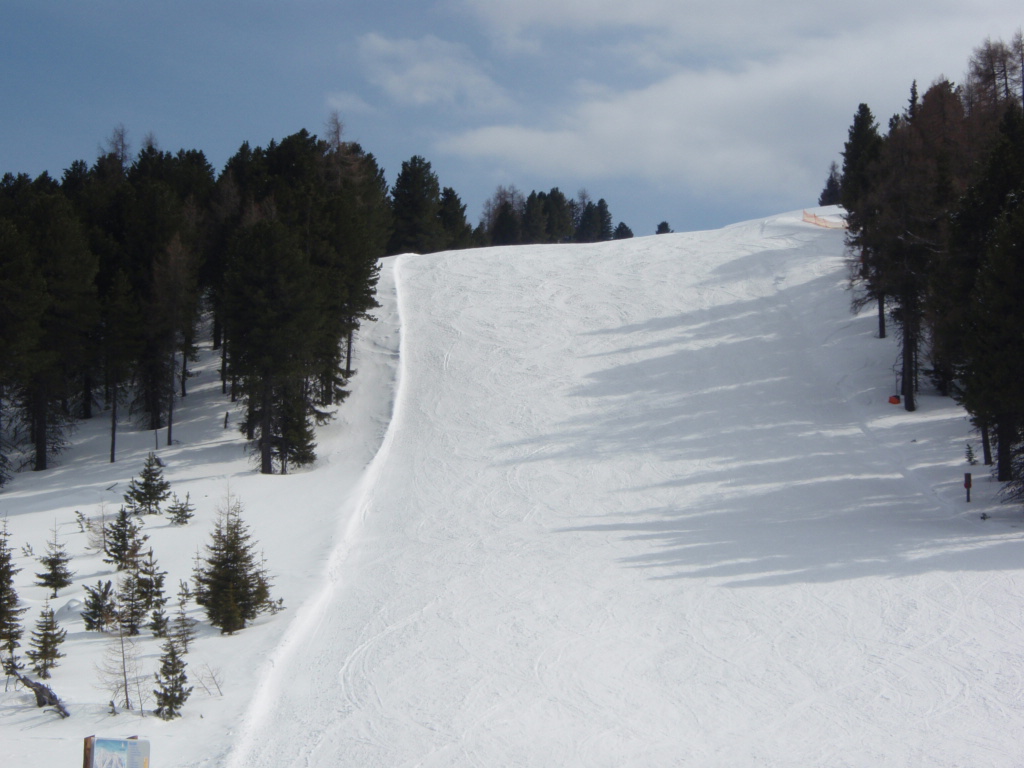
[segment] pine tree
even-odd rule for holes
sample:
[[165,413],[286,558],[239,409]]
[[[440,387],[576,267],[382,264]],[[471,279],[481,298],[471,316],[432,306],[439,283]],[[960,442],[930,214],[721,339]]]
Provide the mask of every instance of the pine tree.
[[472,235],[472,229],[466,218],[466,207],[452,187],[445,187],[442,191],[440,200],[439,217],[444,234],[443,249],[450,250],[466,248],[471,245]]
[[195,574],[197,602],[205,609],[210,622],[225,634],[230,634],[243,628],[260,614],[276,610],[278,606],[270,598],[270,581],[262,564],[257,563],[251,534],[241,517],[241,503],[229,497],[224,507],[220,510],[210,542],[206,549],[206,556],[197,565]]
[[185,499],[181,500],[176,494],[172,494],[172,501],[168,506],[166,512],[170,520],[171,524],[179,526],[186,525],[190,519],[194,516],[195,508],[190,501],[190,494],[186,493]]
[[827,178],[826,183],[819,197],[818,202],[819,206],[829,206],[841,204],[842,195],[841,190],[841,175],[837,164],[834,160],[830,166],[829,174]]
[[[0,357],[0,395],[25,380],[36,363],[39,342],[43,332],[42,319],[47,302],[45,283],[26,239],[9,220],[0,218],[0,349],[5,350]],[[7,440],[0,440],[0,488],[9,479],[14,467],[7,453]],[[11,413],[7,403],[0,397],[0,417],[4,422],[0,427],[6,427]]]
[[44,572],[36,574],[37,578],[36,584],[52,590],[52,597],[56,598],[60,589],[71,585],[73,574],[68,567],[71,558],[67,553],[64,545],[59,542],[57,528],[55,522],[52,532],[52,538],[47,544],[47,552],[45,556],[39,558],[39,562],[45,567]]
[[138,567],[138,577],[140,595],[146,611],[150,611],[150,620],[149,627],[157,637],[165,636],[168,628],[168,621],[164,609],[167,599],[163,591],[166,572],[160,571],[154,557],[152,549],[150,549],[146,557],[140,560]]
[[441,207],[441,191],[436,174],[432,171],[430,163],[420,156],[413,156],[410,160],[404,161],[391,192],[393,216],[393,230],[388,247],[388,254],[408,252],[432,253],[446,246],[446,234],[440,217]]
[[66,630],[60,627],[55,618],[54,613],[47,600],[33,631],[30,643],[31,649],[27,651],[26,655],[30,660],[32,668],[40,678],[46,679],[50,677],[50,670],[57,666],[59,659],[65,656],[60,650],[60,646],[66,638]]
[[113,624],[117,617],[116,597],[111,580],[104,581],[100,580],[95,587],[85,586],[86,594],[82,616],[86,630],[105,631]]
[[163,476],[163,470],[155,454],[150,451],[139,479],[133,477],[130,483],[128,491],[124,494],[124,501],[129,510],[136,514],[160,514],[160,506],[170,495],[170,483]]
[[186,664],[176,642],[169,638],[163,643],[160,671],[154,675],[158,688],[153,691],[157,704],[156,714],[163,719],[170,720],[180,716],[180,711],[190,695],[192,688],[187,686]]
[[138,557],[143,543],[148,540],[148,536],[141,534],[141,526],[128,511],[125,507],[121,507],[115,520],[106,526],[106,533],[104,550],[108,557],[104,558],[104,562],[114,564],[118,570],[125,570],[133,567]]
[[130,636],[135,636],[140,634],[147,610],[137,568],[133,568],[124,572],[118,584],[118,623],[124,634]]
[[624,222],[620,222],[617,226],[613,234],[613,239],[617,240],[634,238],[634,234],[630,228]]
[[14,586],[14,576],[22,570],[14,566],[12,552],[9,545],[9,534],[5,518],[0,531],[0,659],[3,663],[5,672],[10,673],[8,666],[17,664],[15,652],[23,632],[20,622],[20,617],[27,609],[19,606],[20,601]]
[[64,448],[71,421],[68,403],[73,394],[77,394],[89,360],[90,340],[98,315],[95,281],[98,261],[90,249],[80,221],[70,202],[53,179],[44,173],[35,180],[5,178],[0,193],[6,200],[21,243],[31,256],[33,269],[22,299],[31,305],[31,328],[25,327],[35,341],[28,353],[15,359],[19,367],[13,402],[34,452],[33,467],[35,471],[47,470],[49,458]]

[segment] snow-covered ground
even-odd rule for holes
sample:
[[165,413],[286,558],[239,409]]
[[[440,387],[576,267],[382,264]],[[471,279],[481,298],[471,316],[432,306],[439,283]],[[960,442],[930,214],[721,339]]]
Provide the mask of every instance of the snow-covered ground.
[[[876,340],[874,312],[850,315],[841,232],[802,223],[799,212],[709,232],[664,235],[596,245],[501,248],[387,259],[381,276],[378,319],[360,336],[354,393],[320,437],[317,467],[282,478],[256,475],[236,431],[225,431],[215,361],[206,357],[174,430],[180,444],[159,449],[176,493],[190,492],[200,515],[185,529],[150,518],[146,531],[171,586],[188,577],[197,545],[206,542],[217,504],[228,491],[241,500],[288,609],[230,638],[207,629],[187,657],[190,673],[218,670],[224,694],[197,686],[179,721],[107,713],[110,695],[95,686],[104,637],[84,631],[75,609],[84,585],[113,576],[78,531],[73,512],[112,514],[153,444],[153,432],[124,432],[118,464],[105,463],[105,424],[86,424],[56,470],[19,475],[0,495],[22,571],[18,579],[29,631],[45,596],[23,544],[41,554],[54,521],[73,555],[78,580],[53,603],[69,635],[51,683],[73,712],[67,721],[33,708],[26,691],[0,693],[0,750],[4,764],[71,765],[80,759],[82,736],[140,734],[152,740],[153,766],[230,766],[234,768],[452,766],[1018,766],[1024,763],[1021,653],[1024,525],[1020,509],[996,503],[997,485],[963,460],[967,441],[981,451],[960,408],[926,392],[915,414],[893,405],[895,340]],[[142,665],[155,671],[159,643],[142,644]],[[972,504],[964,502],[963,472],[975,472]]]

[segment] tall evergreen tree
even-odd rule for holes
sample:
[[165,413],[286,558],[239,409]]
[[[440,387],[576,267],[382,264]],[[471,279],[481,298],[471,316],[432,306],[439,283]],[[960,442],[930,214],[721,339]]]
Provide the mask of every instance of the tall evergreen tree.
[[558,187],[554,187],[547,194],[544,200],[544,208],[547,225],[547,237],[546,242],[559,243],[571,241],[574,231],[574,224],[572,214],[572,207],[567,197],[562,193]]
[[445,235],[443,249],[452,250],[467,248],[472,244],[472,229],[466,218],[466,206],[462,202],[455,190],[450,187],[444,187],[441,193],[439,212],[439,218]]
[[98,309],[94,281],[98,261],[89,249],[77,214],[56,183],[45,173],[33,181],[6,175],[0,187],[0,215],[7,214],[19,232],[42,281],[32,280],[28,286],[45,285],[35,353],[23,357],[14,399],[34,450],[33,470],[47,470],[50,458],[63,447],[72,416],[70,400],[81,389],[80,383],[89,361],[90,335],[96,324]]
[[843,152],[843,169],[840,187],[842,205],[846,211],[847,231],[846,242],[854,256],[851,262],[851,281],[864,287],[864,294],[855,300],[854,306],[858,308],[872,301],[877,303],[879,338],[886,337],[886,299],[884,288],[878,284],[877,253],[872,244],[871,220],[876,209],[870,202],[870,195],[877,182],[874,176],[882,142],[875,119],[869,107],[862,102],[855,114]]
[[597,202],[598,238],[599,241],[607,241],[613,239],[614,234],[613,225],[613,220],[607,202],[602,198]]
[[841,175],[837,164],[834,160],[830,166],[829,173],[824,188],[819,196],[818,203],[821,206],[830,206],[840,204],[842,199],[841,184]]
[[437,177],[428,161],[418,155],[404,161],[391,192],[393,216],[393,230],[388,246],[388,253],[393,254],[406,252],[429,253],[442,249],[445,245],[445,233],[440,216],[441,208],[441,191]]
[[[275,457],[283,467],[298,455],[305,457],[312,455],[310,418],[303,383],[312,370],[312,342],[309,329],[315,327],[317,307],[308,298],[316,293],[315,274],[307,258],[285,225],[275,221],[261,221],[240,232],[232,247],[231,264],[226,283],[225,305],[228,311],[227,331],[231,342],[231,362],[233,371],[240,377],[241,392],[247,401],[247,414],[242,427],[254,442],[263,474],[273,474]],[[302,421],[302,429],[296,427],[296,420]]]
[[533,244],[548,242],[548,222],[547,213],[545,209],[546,193],[533,191],[527,196],[522,218],[522,238],[524,243]]
[[6,673],[10,674],[16,664],[15,650],[19,647],[23,631],[20,622],[20,617],[28,609],[21,606],[14,582],[14,578],[21,569],[15,567],[9,541],[9,536],[6,517],[0,529],[0,657]]
[[[0,218],[0,348],[5,351],[0,357],[0,435],[5,433],[4,427],[13,417],[5,394],[15,391],[19,383],[28,380],[37,364],[37,357],[43,353],[39,343],[43,332],[42,317],[47,304],[45,281],[36,266],[28,243],[9,219]],[[0,439],[0,488],[5,483],[14,467],[7,454],[7,441]]]

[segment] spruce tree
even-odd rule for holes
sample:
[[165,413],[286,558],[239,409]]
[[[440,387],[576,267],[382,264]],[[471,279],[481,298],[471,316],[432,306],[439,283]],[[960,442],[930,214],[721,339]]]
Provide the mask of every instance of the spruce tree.
[[240,502],[229,498],[219,513],[210,542],[206,548],[206,555],[197,565],[195,576],[197,601],[205,610],[212,625],[220,628],[223,634],[230,634],[244,628],[261,613],[274,611],[278,608],[270,599],[270,580],[262,564],[257,563],[253,539],[241,516],[242,508]]
[[442,201],[438,178],[431,168],[431,164],[421,156],[413,156],[410,160],[404,161],[391,192],[393,216],[393,230],[388,246],[388,254],[412,252],[421,254],[435,252],[446,246],[446,233],[440,216]]
[[829,174],[827,178],[826,183],[819,197],[818,202],[819,206],[826,206],[839,205],[842,199],[841,192],[841,175],[837,164],[834,160],[830,166]]
[[177,643],[183,653],[187,652],[189,647],[197,635],[197,621],[188,615],[187,608],[188,602],[191,597],[187,582],[181,581],[178,595],[178,607],[174,617],[171,621],[168,635]]
[[168,621],[164,609],[167,599],[164,594],[163,587],[166,575],[166,571],[160,571],[153,554],[154,550],[150,549],[146,557],[140,560],[138,566],[138,580],[140,594],[145,610],[150,612],[150,620],[149,627],[157,637],[165,636],[168,628]]
[[166,513],[172,525],[182,526],[187,524],[190,519],[194,516],[195,508],[190,501],[190,494],[186,492],[186,496],[184,500],[180,499],[176,494],[172,494],[172,499],[167,508]]
[[118,570],[125,570],[133,567],[138,557],[143,543],[148,540],[148,536],[141,534],[141,526],[128,511],[125,507],[121,507],[115,520],[105,527],[106,532],[104,550],[108,557],[104,558],[104,562],[114,564]]
[[113,624],[117,616],[116,596],[111,580],[104,581],[100,580],[95,587],[85,586],[86,596],[82,616],[86,630],[104,632]]
[[5,518],[0,531],[0,659],[3,663],[5,672],[10,673],[15,667],[8,668],[8,665],[16,665],[15,649],[19,646],[23,631],[20,622],[20,617],[27,609],[19,606],[20,602],[14,586],[14,576],[22,570],[14,566],[12,552],[9,545],[9,534]]
[[192,692],[192,687],[187,686],[186,664],[177,643],[169,637],[162,646],[163,653],[159,672],[154,675],[158,688],[153,691],[157,704],[156,714],[164,720],[170,720],[181,716],[180,711]]
[[141,585],[137,568],[133,568],[124,572],[118,584],[118,612],[117,616],[119,625],[124,634],[130,636],[135,636],[140,634],[146,616],[147,608]]
[[47,554],[38,559],[45,569],[42,573],[37,573],[37,585],[45,587],[52,590],[52,597],[56,598],[60,589],[71,585],[73,574],[68,567],[71,558],[67,553],[64,545],[59,542],[57,528],[55,522],[52,532],[52,539],[47,542]]
[[613,239],[617,240],[634,238],[634,234],[630,228],[624,222],[620,222],[617,226],[613,234]]
[[33,631],[30,642],[31,649],[26,652],[32,668],[40,678],[46,679],[50,677],[50,670],[57,666],[59,659],[65,656],[60,650],[60,646],[66,638],[66,630],[60,627],[55,618],[54,613],[47,600]]
[[170,483],[163,476],[163,471],[154,453],[150,451],[139,479],[133,477],[130,483],[128,491],[124,494],[124,501],[129,510],[136,514],[160,514],[160,506],[170,495]]

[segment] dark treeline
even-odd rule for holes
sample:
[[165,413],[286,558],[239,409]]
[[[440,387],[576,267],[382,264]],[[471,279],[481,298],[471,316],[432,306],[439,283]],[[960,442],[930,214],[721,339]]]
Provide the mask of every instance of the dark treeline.
[[77,419],[92,417],[98,406],[110,411],[110,461],[114,461],[120,407],[148,429],[165,429],[171,442],[175,400],[186,396],[201,321],[209,323],[214,347],[221,349],[224,392],[244,401],[244,430],[265,473],[307,463],[314,458],[313,425],[327,418],[329,407],[342,399],[350,362],[343,358],[346,342],[373,308],[379,257],[384,253],[390,229],[388,189],[375,159],[355,144],[341,141],[340,124],[333,120],[325,140],[303,131],[262,148],[243,144],[218,176],[200,150],[165,152],[150,140],[132,157],[123,128],[116,130],[93,166],[76,160],[58,180],[45,173],[37,178],[7,173],[0,186],[0,479],[24,465],[45,470]]
[[923,378],[942,394],[952,396],[965,407],[981,435],[986,464],[995,464],[997,480],[1008,483],[1011,495],[1021,496],[1024,453],[1024,110],[1024,42],[1019,31],[1010,43],[987,40],[973,52],[962,85],[939,78],[920,96],[915,82],[903,113],[892,116],[883,134],[865,103],[857,110],[844,147],[842,173],[833,167],[820,202],[841,203],[846,210],[855,305],[877,304],[879,336],[885,337],[890,320],[900,336],[899,374],[904,407],[913,412]]
[[568,199],[557,187],[547,192],[532,192],[526,197],[513,186],[501,187],[485,202],[480,223],[473,229],[466,217],[466,207],[451,187],[442,188],[429,162],[418,155],[403,163],[392,190],[393,230],[388,246],[388,253],[427,253],[445,250],[489,246],[577,242],[596,242],[633,237],[632,231],[623,222],[613,229],[609,206],[604,199],[594,202],[585,190],[581,190],[575,199]]
[[167,444],[173,440],[174,405],[186,395],[201,326],[220,352],[222,391],[244,405],[242,428],[264,474],[304,465],[315,459],[314,429],[346,395],[353,334],[374,308],[379,257],[388,254],[525,243],[590,242],[633,236],[623,223],[613,230],[606,201],[593,202],[584,191],[571,201],[557,189],[524,197],[514,188],[498,188],[476,229],[466,221],[466,207],[452,188],[441,189],[429,162],[416,155],[404,164],[391,190],[374,157],[343,138],[337,115],[330,119],[324,139],[303,131],[260,148],[243,143],[218,175],[201,150],[162,151],[151,138],[133,156],[124,127],[116,128],[94,164],[76,160],[59,178],[6,173],[0,181],[0,484],[22,466],[44,471],[65,444],[75,421],[109,413],[111,462],[115,461],[118,420],[128,417],[149,430],[167,429]]

